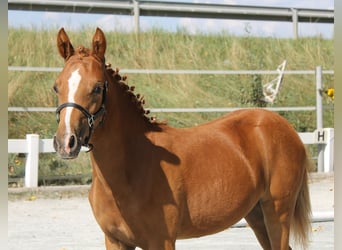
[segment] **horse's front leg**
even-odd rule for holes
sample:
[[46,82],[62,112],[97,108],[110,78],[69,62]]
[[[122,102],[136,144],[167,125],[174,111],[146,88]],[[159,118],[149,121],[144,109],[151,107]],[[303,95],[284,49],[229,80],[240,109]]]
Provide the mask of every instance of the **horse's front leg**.
[[175,241],[171,240],[164,240],[162,241],[157,241],[152,243],[152,242],[149,243],[148,250],[175,250]]
[[105,236],[105,242],[106,250],[133,250],[136,248],[134,247],[128,246],[121,242],[115,239],[111,238],[107,236]]

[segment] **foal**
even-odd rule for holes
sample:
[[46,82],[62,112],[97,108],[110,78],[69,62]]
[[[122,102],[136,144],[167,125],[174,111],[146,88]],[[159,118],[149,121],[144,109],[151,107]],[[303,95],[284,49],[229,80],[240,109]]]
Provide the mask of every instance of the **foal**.
[[296,132],[288,122],[276,113],[259,109],[238,111],[201,125],[183,129],[175,128],[148,118],[143,107],[143,100],[132,92],[118,72],[105,65],[106,38],[99,28],[93,37],[91,50],[79,45],[75,50],[63,28],[57,35],[57,49],[66,62],[54,86],[60,105],[57,110],[59,124],[54,139],[54,147],[61,157],[67,159],[77,158],[82,145],[89,147],[93,174],[89,200],[96,219],[105,235],[106,250],[141,248],[151,250],[175,250],[175,240],[196,237],[215,233],[226,229],[244,217],[253,230],[261,246],[265,249],[281,250],[290,249],[289,242],[290,231],[305,247],[310,226],[310,204],[307,179],[307,170],[308,162],[305,148]]

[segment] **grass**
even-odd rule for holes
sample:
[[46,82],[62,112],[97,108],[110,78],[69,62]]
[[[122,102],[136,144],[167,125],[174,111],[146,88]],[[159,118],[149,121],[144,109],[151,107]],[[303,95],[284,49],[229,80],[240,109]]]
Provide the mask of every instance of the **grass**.
[[[290,39],[264,38],[247,36],[238,38],[225,33],[214,35],[190,35],[181,30],[175,33],[169,33],[158,29],[138,34],[130,33],[106,32],[107,46],[106,59],[114,67],[144,69],[196,69],[219,70],[274,70],[285,58],[287,62],[287,70],[314,70],[317,65],[321,65],[324,69],[333,69],[334,59],[333,40],[327,40],[320,37],[301,38],[296,40]],[[129,74],[127,83],[136,86],[136,92],[144,95],[147,102],[146,107],[160,108],[165,107],[246,107],[255,106],[255,97],[258,93],[258,85],[272,80],[275,76],[267,75],[172,75],[145,74]],[[8,66],[30,66],[63,67],[63,60],[58,54],[56,46],[57,29],[27,30],[20,28],[8,28]],[[30,107],[38,106],[56,107],[56,100],[51,88],[58,73],[43,72],[8,72],[8,105]],[[24,138],[27,133],[38,133],[43,138],[51,138],[57,126],[54,113],[39,113],[9,112],[9,138]],[[285,75],[283,86],[273,107],[289,106],[315,106],[315,75]],[[221,113],[161,113],[156,116],[161,120],[166,120],[170,125],[178,127],[187,127],[210,120],[222,115]],[[315,112],[281,112],[298,131],[313,131],[316,126]],[[60,160],[56,161],[55,156],[41,156],[40,167],[40,174],[58,174],[70,172]],[[88,47],[95,30],[85,28],[79,32],[67,31],[74,45],[82,44]],[[82,160],[68,163],[68,167],[72,165],[73,173],[90,171],[88,161]],[[324,110],[324,127],[333,127],[333,110]],[[334,75],[324,75],[323,82],[324,88],[334,87]],[[324,104],[331,105],[331,100],[325,97]],[[10,163],[15,158],[9,156]]]

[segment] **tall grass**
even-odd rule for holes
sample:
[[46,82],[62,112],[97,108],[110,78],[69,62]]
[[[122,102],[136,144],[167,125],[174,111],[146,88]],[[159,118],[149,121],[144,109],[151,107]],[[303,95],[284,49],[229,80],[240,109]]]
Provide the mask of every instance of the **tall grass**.
[[[225,33],[214,35],[190,35],[181,30],[175,33],[169,33],[159,29],[138,34],[130,33],[106,32],[107,44],[106,60],[111,63],[113,67],[145,69],[194,69],[237,70],[274,70],[285,58],[287,62],[287,70],[298,70],[313,69],[319,64],[325,69],[332,69],[334,61],[333,41],[317,37],[300,38],[296,40],[290,39],[264,38],[247,36],[243,37],[236,37]],[[145,97],[148,107],[243,107],[254,105],[251,101],[253,91],[252,84],[256,77],[263,83],[271,80],[276,76],[266,75],[262,76],[242,75],[185,75],[132,74],[128,75],[128,84],[136,86],[136,92],[142,93]],[[57,29],[27,30],[20,28],[9,28],[8,33],[8,65],[13,66],[32,66],[63,67],[63,60],[58,54],[56,46],[56,39]],[[56,106],[56,100],[51,88],[58,73],[24,72],[9,72],[8,79],[8,106],[45,106],[52,107]],[[273,106],[302,106],[315,105],[315,75],[285,75],[283,86]],[[9,138],[24,138],[26,133],[38,133],[43,138],[51,138],[56,128],[55,116],[51,113],[31,113],[9,112]],[[218,117],[221,113],[172,114],[162,113],[156,116],[161,120],[166,120],[171,125],[178,127],[192,126]],[[314,131],[316,121],[315,112],[281,112],[298,131]],[[74,45],[82,44],[88,47],[95,30],[85,28],[79,32],[67,31]],[[324,113],[324,127],[333,127],[333,111],[327,109]],[[334,75],[324,75],[323,83],[325,88],[334,86]],[[330,100],[326,97],[323,104],[331,104]]]

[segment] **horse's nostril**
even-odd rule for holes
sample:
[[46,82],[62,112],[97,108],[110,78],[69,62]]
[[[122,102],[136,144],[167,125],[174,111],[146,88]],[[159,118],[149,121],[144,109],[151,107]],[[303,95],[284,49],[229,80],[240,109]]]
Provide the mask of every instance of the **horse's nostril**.
[[69,141],[69,145],[68,145],[70,149],[74,148],[74,147],[76,144],[76,139],[74,135],[71,135]]

